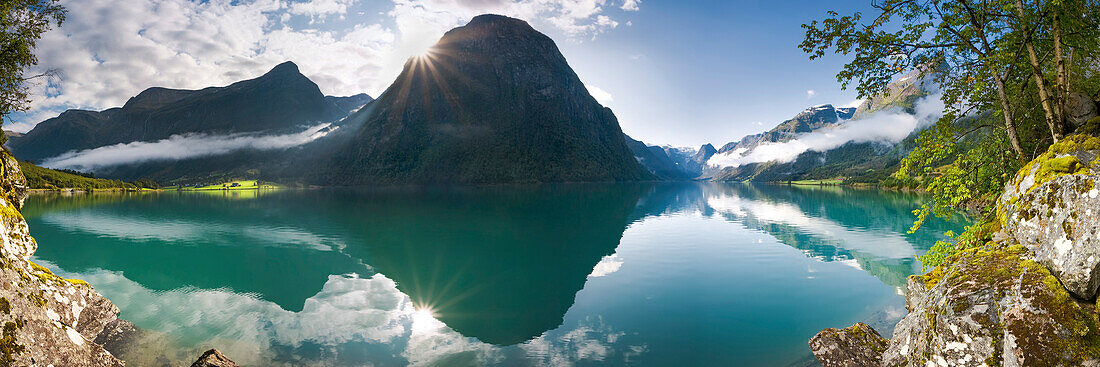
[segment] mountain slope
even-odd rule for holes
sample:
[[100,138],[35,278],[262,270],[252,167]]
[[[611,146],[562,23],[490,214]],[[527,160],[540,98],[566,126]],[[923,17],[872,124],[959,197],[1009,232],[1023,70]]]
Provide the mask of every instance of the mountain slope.
[[[848,177],[860,182],[878,182],[895,170],[897,165],[915,145],[915,140],[920,132],[919,128],[897,142],[872,141],[868,142],[846,142],[835,148],[824,151],[807,150],[788,163],[775,161],[750,163],[734,166],[707,166],[703,173],[704,177],[719,181],[776,181]],[[767,132],[747,136],[736,142],[729,143],[718,150],[719,154],[736,156],[747,155],[762,144],[788,142],[810,132],[827,132],[832,129],[841,127],[851,121],[872,118],[877,112],[894,111],[914,114],[916,101],[929,94],[930,85],[918,70],[903,76],[888,86],[884,94],[866,100],[858,108],[835,108],[830,105],[815,106],[803,111],[790,120],[785,121]]]
[[624,134],[627,145],[636,160],[645,168],[657,178],[663,180],[683,180],[695,177],[684,172],[678,168],[676,163],[669,156],[665,150],[660,147],[654,146],[648,146],[643,142],[634,139]]
[[394,83],[372,104],[349,117],[340,127],[346,137],[330,159],[318,160],[326,169],[306,179],[323,184],[343,185],[422,183],[482,183],[643,180],[653,178],[632,156],[613,112],[595,101],[550,38],[536,31],[524,21],[497,15],[480,15],[466,25],[447,32],[426,55],[410,59]]
[[11,137],[8,145],[16,156],[22,160],[39,161],[70,151],[89,149],[113,144],[164,139],[173,135],[189,133],[224,134],[280,130],[313,122],[330,121],[343,117],[351,110],[369,101],[369,96],[363,95],[348,97],[325,97],[314,83],[300,73],[295,63],[287,62],[277,66],[262,76],[223,87],[211,87],[198,90],[179,90],[155,87],[146,90],[128,100],[124,106],[100,111],[69,110],[54,118],[42,122],[22,137]]
[[842,120],[842,116],[852,117],[852,108],[836,109],[832,105],[826,104],[809,108],[801,112],[794,117],[779,124],[766,132],[747,136],[736,142],[727,143],[716,152],[721,153],[731,152],[738,149],[751,150],[762,143],[771,142],[784,142],[792,140],[800,134],[812,132],[822,128],[835,126]]

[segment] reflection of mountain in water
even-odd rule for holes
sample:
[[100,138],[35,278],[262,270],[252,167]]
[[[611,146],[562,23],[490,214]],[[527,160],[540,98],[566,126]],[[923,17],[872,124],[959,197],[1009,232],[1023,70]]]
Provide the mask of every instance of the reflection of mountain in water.
[[820,261],[843,261],[864,270],[891,286],[900,286],[920,265],[912,257],[921,253],[952,225],[937,221],[914,234],[906,234],[919,199],[911,194],[843,189],[700,183],[653,185],[557,185],[460,188],[288,191],[271,193],[241,200],[191,193],[164,193],[125,198],[95,195],[62,200],[33,196],[26,212],[33,234],[44,244],[37,255],[70,272],[84,272],[97,268],[120,273],[154,292],[186,288],[224,289],[251,294],[289,311],[302,312],[304,301],[319,294],[333,274],[385,275],[420,308],[431,308],[436,318],[461,334],[499,345],[519,344],[558,326],[601,258],[614,252],[627,226],[650,216],[689,213],[722,218],[762,231]]
[[767,233],[783,243],[801,250],[809,256],[822,261],[843,261],[864,270],[890,286],[903,287],[907,276],[920,271],[920,264],[914,257],[922,254],[948,230],[959,230],[961,218],[950,221],[932,220],[913,234],[906,233],[914,220],[910,212],[920,206],[920,198],[917,194],[836,187],[813,187],[741,184],[688,183],[663,185],[654,188],[640,203],[632,218],[636,220],[649,216],[688,211],[697,211],[705,216],[717,215]]
[[[289,192],[266,195],[253,200],[235,201],[189,193],[141,196],[124,200],[110,197],[49,202],[44,197],[28,215],[30,221],[68,230],[36,234],[43,243],[80,243],[71,247],[45,246],[37,255],[69,271],[79,272],[95,268],[117,271],[153,290],[228,288],[236,292],[255,294],[293,312],[302,310],[304,300],[318,293],[331,274],[381,272],[398,283],[398,288],[420,306],[431,308],[437,318],[460,333],[499,345],[521,343],[557,326],[599,259],[612,254],[645,187],[626,185],[549,185],[483,188]],[[202,262],[202,272],[189,265]],[[90,244],[88,232],[97,236]],[[148,267],[151,262],[164,267]]]
[[523,342],[558,326],[595,265],[616,248],[626,226],[628,216],[645,188],[636,186],[552,185],[550,186],[479,188],[460,190],[429,190],[414,192],[360,192],[354,194],[357,211],[341,217],[361,240],[346,250],[355,257],[367,258],[374,269],[392,279],[420,307],[431,308],[437,318],[461,333],[494,344],[505,345]]
[[[322,235],[299,226],[298,216],[285,210],[285,200],[259,200],[236,201],[203,195],[164,193],[122,199],[110,196],[84,196],[74,201],[37,204],[49,198],[31,196],[27,216],[33,234],[40,243],[49,244],[40,248],[35,255],[74,273],[97,268],[122,272],[127,277],[153,290],[164,291],[187,287],[206,289],[227,288],[236,292],[257,294],[287,310],[301,311],[305,299],[316,294],[330,275],[367,271],[362,263],[339,252],[343,239],[333,235]],[[35,231],[43,225],[64,229],[60,231]]]

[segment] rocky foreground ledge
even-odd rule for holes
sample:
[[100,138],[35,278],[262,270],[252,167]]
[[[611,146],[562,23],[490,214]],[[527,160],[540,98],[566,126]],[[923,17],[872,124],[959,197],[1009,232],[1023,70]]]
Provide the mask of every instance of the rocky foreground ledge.
[[[113,355],[113,348],[127,348],[125,341],[140,331],[130,323],[117,318],[119,309],[84,281],[59,277],[47,269],[28,260],[37,248],[37,243],[29,234],[27,223],[21,215],[21,209],[27,192],[25,180],[16,161],[6,149],[0,148],[0,323],[2,330],[0,341],[0,366],[125,366],[124,362]],[[192,366],[208,366],[227,367],[236,365],[218,351],[210,350],[201,356]]]
[[897,324],[892,339],[885,339],[868,326],[860,323],[844,329],[826,329],[809,340],[813,353],[825,367],[838,366],[1100,366],[1100,322],[1097,317],[1097,289],[1100,284],[1100,165],[1100,138],[1078,134],[1064,139],[1021,169],[997,203],[997,219],[981,228],[988,235],[984,245],[959,251],[929,273],[909,277],[906,295],[907,316]]

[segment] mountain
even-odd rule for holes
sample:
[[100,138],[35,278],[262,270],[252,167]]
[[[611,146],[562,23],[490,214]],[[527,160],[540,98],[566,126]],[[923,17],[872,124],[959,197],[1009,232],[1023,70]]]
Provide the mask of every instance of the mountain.
[[326,101],[333,104],[341,111],[346,111],[345,116],[355,111],[373,101],[372,97],[364,93],[344,97],[328,96],[324,97]]
[[225,134],[283,130],[310,123],[337,120],[370,101],[370,96],[327,97],[322,94],[317,85],[300,73],[297,66],[290,62],[284,62],[260,77],[235,83],[225,87],[211,87],[198,90],[180,90],[156,87],[147,89],[126,102],[123,106],[102,111],[68,110],[58,116],[39,123],[36,127],[21,137],[9,136],[8,146],[20,160],[39,161],[70,151],[89,149],[114,144],[165,139],[173,135],[190,133]]
[[924,69],[916,69],[904,75],[897,80],[887,85],[886,90],[879,94],[864,101],[854,112],[852,118],[863,118],[876,112],[892,108],[900,108],[910,113],[914,113],[914,107],[917,100],[930,94],[932,85],[930,76],[925,74]]
[[734,151],[738,149],[751,150],[762,143],[771,142],[784,142],[789,141],[802,134],[812,132],[822,128],[837,126],[843,120],[842,115],[850,118],[853,113],[851,108],[845,108],[842,112],[831,105],[827,104],[808,108],[794,117],[779,124],[766,132],[747,136],[738,141],[725,144],[717,153],[725,153]]
[[689,179],[696,176],[682,171],[662,147],[654,146],[649,146],[624,134],[624,138],[628,147],[636,160],[645,168],[657,178],[663,180],[682,180]]
[[[736,167],[705,166],[701,177],[719,181],[775,181],[845,177],[853,178],[857,182],[878,182],[894,171],[897,165],[915,145],[915,140],[920,132],[919,128],[897,143],[877,142],[846,143],[836,148],[822,152],[809,150],[800,154],[791,162],[764,162],[744,164]],[[917,71],[913,71],[890,83],[883,93],[867,100],[855,108],[836,108],[830,105],[821,105],[808,108],[789,120],[783,122],[767,132],[747,136],[738,141],[725,144],[717,153],[745,156],[762,144],[787,142],[810,132],[824,132],[842,126],[849,122],[868,118],[881,111],[896,110],[914,114],[916,101],[930,94],[931,83]]]
[[713,145],[708,143],[701,146],[692,157],[692,161],[700,166],[701,170],[705,165],[706,163],[717,151]]
[[338,125],[339,134],[310,144],[332,144],[332,157],[324,156],[306,165],[323,167],[306,175],[302,180],[327,185],[549,182],[582,181],[625,181],[653,179],[652,175],[633,158],[614,114],[592,97],[550,38],[536,31],[524,21],[497,15],[482,15],[446,33],[426,54],[411,58],[391,86],[366,108],[359,110]]

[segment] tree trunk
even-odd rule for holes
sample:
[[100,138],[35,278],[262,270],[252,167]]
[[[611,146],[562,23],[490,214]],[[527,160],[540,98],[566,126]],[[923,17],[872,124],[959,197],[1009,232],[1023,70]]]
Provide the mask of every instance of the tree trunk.
[[1059,119],[1058,114],[1051,102],[1052,96],[1043,74],[1040,62],[1037,55],[1032,38],[1027,29],[1024,8],[1022,0],[1016,0],[1016,7],[1018,18],[1018,24],[1026,36],[1023,41],[1027,51],[1033,76],[1036,81],[1042,108],[1044,112],[1046,121],[1051,133],[1054,142],[1058,142],[1061,137],[1061,128],[1059,128]]
[[1066,67],[1066,59],[1064,55],[1062,46],[1063,42],[1062,38],[1060,9],[1053,9],[1052,29],[1054,45],[1054,51],[1056,63],[1057,79],[1060,94],[1057,100],[1058,111],[1057,115],[1059,119],[1055,122],[1059,138],[1064,134],[1066,120],[1066,112],[1065,105],[1070,93],[1069,79]]
[[1018,158],[1022,160],[1026,159],[1024,152],[1020,145],[1015,125],[1014,118],[1009,100],[1006,91],[1004,79],[997,71],[992,71],[996,86],[998,97],[1001,103],[1005,122],[1006,132],[1013,150],[1017,153]]

